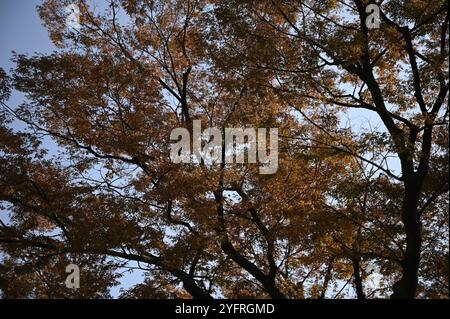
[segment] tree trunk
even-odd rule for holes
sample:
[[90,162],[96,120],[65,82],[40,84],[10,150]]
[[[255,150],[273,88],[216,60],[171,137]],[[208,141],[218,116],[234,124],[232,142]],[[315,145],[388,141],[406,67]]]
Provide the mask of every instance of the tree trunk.
[[355,288],[357,295],[357,299],[360,300],[364,300],[365,298],[365,294],[364,294],[362,277],[361,276],[360,265],[359,256],[358,258],[354,258],[352,259],[353,269],[354,282]]
[[322,287],[322,291],[320,296],[319,299],[325,299],[326,295],[326,290],[327,292],[329,282],[331,279],[333,267],[334,257],[330,257],[329,260],[324,280]]
[[419,197],[421,183],[416,183],[415,179],[405,181],[405,192],[402,210],[402,221],[404,225],[406,236],[406,249],[402,263],[402,278],[394,284],[393,291],[391,298],[396,299],[415,299],[418,282],[418,274],[422,241],[421,234],[421,226],[420,217],[418,213],[418,195]]
[[184,271],[178,270],[172,270],[171,273],[182,281],[183,285],[183,288],[195,299],[213,299],[213,297],[207,292],[198,286],[194,279],[186,273]]

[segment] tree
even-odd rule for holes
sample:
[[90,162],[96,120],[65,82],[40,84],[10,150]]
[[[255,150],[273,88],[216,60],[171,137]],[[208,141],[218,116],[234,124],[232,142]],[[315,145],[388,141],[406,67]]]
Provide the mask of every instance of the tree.
[[[414,298],[416,293],[422,244],[422,217],[423,203],[431,199],[423,193],[424,185],[430,177],[430,165],[433,156],[435,133],[439,127],[448,125],[445,103],[448,91],[448,4],[444,1],[433,2],[419,1],[412,3],[400,1],[382,1],[379,5],[382,23],[380,29],[370,30],[366,24],[368,1],[279,2],[275,1],[259,2],[247,1],[243,3],[220,3],[217,12],[217,32],[229,46],[224,49],[229,60],[221,65],[230,65],[232,61],[243,61],[252,72],[256,69],[262,72],[266,85],[274,78],[277,82],[274,88],[284,98],[285,102],[300,112],[308,105],[317,104],[332,107],[354,108],[368,110],[376,113],[386,128],[393,151],[398,157],[401,165],[401,176],[397,176],[388,169],[383,168],[384,173],[403,184],[403,198],[400,213],[406,236],[406,249],[401,263],[403,276],[394,285],[393,298]],[[448,192],[448,180],[444,179],[435,189],[431,198]],[[248,49],[248,44],[253,42],[254,51]],[[344,151],[354,153],[345,146]]]
[[[365,2],[187,1],[111,1],[108,8],[99,13],[80,0],[80,29],[66,28],[64,10],[70,1],[46,0],[38,10],[58,50],[50,55],[14,55],[15,69],[11,74],[0,71],[0,100],[3,105],[0,152],[0,202],[7,217],[1,219],[0,240],[2,255],[0,288],[4,297],[109,297],[109,288],[117,284],[120,270],[138,268],[146,273],[144,282],[122,293],[122,298],[196,298],[235,297],[308,298],[351,297],[342,290],[351,282],[356,298],[385,297],[393,285],[393,297],[448,297],[448,273],[444,272],[448,249],[448,115],[445,105],[448,88],[448,53],[447,48],[448,8],[445,3],[414,2],[414,9],[396,0],[381,4],[382,25],[378,30],[366,29]],[[170,131],[183,126],[192,134],[194,120],[200,120],[203,127],[273,127],[279,128],[279,169],[274,175],[259,175],[258,164],[209,164],[204,162],[177,164],[170,161]],[[387,130],[359,131],[341,124],[346,109],[365,109],[377,114]],[[81,289],[69,290],[64,286],[65,266],[72,262],[81,268]],[[13,88],[26,94],[24,104],[8,106],[8,97]],[[401,175],[390,169],[387,158],[394,153],[401,162]],[[46,151],[46,142],[57,143],[56,155]],[[376,288],[369,288],[368,281],[374,273],[378,276]],[[25,122],[27,129],[14,129],[13,120]]]

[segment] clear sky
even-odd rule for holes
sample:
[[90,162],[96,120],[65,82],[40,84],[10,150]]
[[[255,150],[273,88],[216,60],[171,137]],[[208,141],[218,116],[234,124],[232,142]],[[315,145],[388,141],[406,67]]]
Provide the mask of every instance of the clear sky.
[[[38,14],[35,7],[42,2],[39,0],[0,0],[0,65],[7,73],[14,65],[10,60],[12,56],[12,50],[20,54],[49,53],[56,49],[48,37],[47,30],[42,25]],[[113,296],[117,296],[120,288],[126,288],[138,282],[141,282],[141,274],[136,271],[133,273],[125,273],[121,281],[121,286],[113,288],[112,292]],[[8,103],[13,107],[22,102],[23,96],[17,93],[13,93]]]
[[41,2],[36,0],[0,0],[0,37],[1,41],[0,50],[0,66],[7,70],[13,65],[10,61],[11,55],[11,51],[15,51],[19,53],[50,52],[55,49],[48,37],[46,29],[42,26],[38,15],[36,11],[36,6]]

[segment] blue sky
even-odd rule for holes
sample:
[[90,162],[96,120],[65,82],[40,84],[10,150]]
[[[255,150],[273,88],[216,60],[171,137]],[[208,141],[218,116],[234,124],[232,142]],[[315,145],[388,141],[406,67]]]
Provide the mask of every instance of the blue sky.
[[55,49],[47,35],[46,29],[42,26],[38,15],[36,11],[36,6],[41,2],[34,0],[0,0],[0,36],[1,40],[0,53],[0,66],[7,70],[13,65],[10,61],[11,55],[11,51],[15,51],[19,53],[50,52]]

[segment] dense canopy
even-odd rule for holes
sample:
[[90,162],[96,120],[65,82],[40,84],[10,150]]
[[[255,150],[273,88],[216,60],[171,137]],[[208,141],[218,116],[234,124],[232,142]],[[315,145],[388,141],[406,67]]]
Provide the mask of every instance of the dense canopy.
[[[13,55],[14,70],[0,70],[0,289],[2,298],[108,298],[125,270],[144,272],[143,282],[121,292],[123,298],[448,298],[449,193],[448,164],[449,17],[447,0],[379,1],[380,28],[367,28],[366,1],[152,0],[110,0],[105,8],[94,7],[90,1],[45,0],[37,9],[57,49],[53,54]],[[170,132],[179,126],[192,130],[192,120],[202,120],[202,127],[279,128],[278,172],[260,175],[258,164],[173,163],[170,159]],[[79,265],[81,282],[78,290],[65,287],[67,264]],[[79,9],[80,27],[67,27],[67,6],[74,2]],[[12,106],[8,98],[13,90],[24,93],[24,103]],[[351,120],[353,113],[368,118],[359,125]]]

